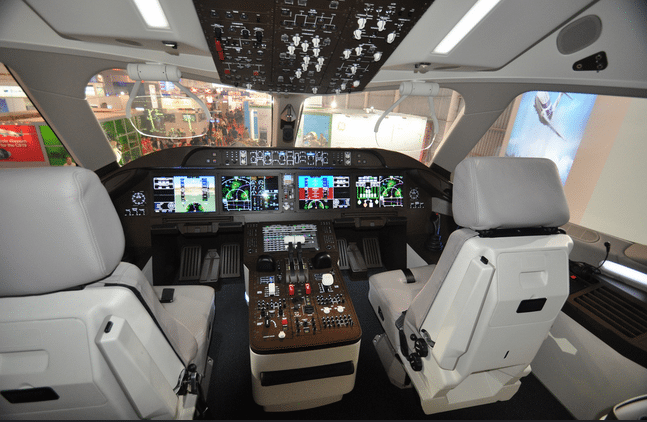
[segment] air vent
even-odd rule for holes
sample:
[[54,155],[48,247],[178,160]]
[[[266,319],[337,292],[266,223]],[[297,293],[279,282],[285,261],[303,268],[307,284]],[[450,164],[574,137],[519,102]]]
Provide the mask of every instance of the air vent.
[[603,285],[599,286],[574,298],[574,302],[597,318],[610,326],[620,334],[630,339],[633,339],[643,334],[647,333],[647,308],[631,301]]

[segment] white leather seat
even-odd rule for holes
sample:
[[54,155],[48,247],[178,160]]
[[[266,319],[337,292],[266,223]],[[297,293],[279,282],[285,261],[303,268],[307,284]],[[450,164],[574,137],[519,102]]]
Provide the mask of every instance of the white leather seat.
[[457,166],[454,176],[453,201],[454,220],[461,228],[452,233],[437,265],[380,273],[369,278],[369,300],[386,332],[373,341],[393,383],[403,388],[407,375],[419,394],[423,410],[429,414],[511,398],[521,385],[519,379],[530,372],[530,364],[568,296],[568,255],[572,247],[572,240],[557,229],[569,220],[568,208],[556,166],[548,159],[483,157],[466,159]]
[[125,419],[144,418],[189,419],[193,417],[197,395],[184,393],[181,383],[189,365],[196,364],[198,374],[209,375],[211,368],[206,362],[215,308],[213,288],[201,286],[166,286],[176,289],[173,303],[160,303],[161,288],[152,286],[137,266],[121,261],[125,243],[121,223],[106,190],[94,172],[78,167],[6,169],[0,171],[0,302],[0,418],[59,419]]

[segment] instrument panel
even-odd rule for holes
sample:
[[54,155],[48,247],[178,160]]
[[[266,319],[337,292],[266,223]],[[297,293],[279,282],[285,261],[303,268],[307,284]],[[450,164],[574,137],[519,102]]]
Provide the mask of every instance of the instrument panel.
[[423,245],[432,212],[432,197],[450,199],[451,183],[412,158],[396,152],[366,149],[270,149],[193,147],[163,150],[143,157],[102,179],[112,198],[124,228],[126,243],[137,259],[142,258],[152,249],[151,230],[158,226],[176,226],[195,233],[215,233],[215,228],[240,231],[250,223],[288,221],[332,221],[336,227],[353,227],[357,230],[378,229],[386,224],[406,221],[407,242]]
[[185,217],[192,215],[275,213],[294,213],[315,214],[326,211],[372,210],[376,211],[408,208],[413,209],[425,209],[427,201],[420,195],[420,188],[410,181],[404,171],[316,171],[303,170],[286,172],[275,171],[253,172],[202,170],[189,169],[175,170],[153,170],[147,180],[145,189],[133,191],[121,209],[123,217],[132,217],[181,215]]

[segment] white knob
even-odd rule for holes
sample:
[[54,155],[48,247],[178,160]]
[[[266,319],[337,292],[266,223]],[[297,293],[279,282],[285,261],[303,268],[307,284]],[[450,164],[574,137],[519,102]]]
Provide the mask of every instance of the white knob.
[[299,35],[294,35],[292,39],[295,45],[298,45],[299,44],[301,39]]
[[309,45],[309,43],[307,42],[303,42],[301,45],[302,50],[305,52],[307,52]]
[[317,37],[313,38],[312,42],[314,47],[319,47],[320,43],[320,39],[317,35]]
[[297,78],[301,78],[302,73],[301,70],[296,70],[296,72],[295,73]]
[[338,306],[337,306],[336,310],[340,313],[341,313],[346,309],[342,306],[340,305]]
[[331,310],[332,309],[328,307],[324,307],[323,310],[323,311],[325,314],[329,314]]
[[382,53],[380,52],[376,52],[373,56],[375,62],[380,61],[381,57],[382,57]]
[[355,52],[357,56],[361,56],[361,55],[363,51],[362,47],[360,46],[359,46],[355,48]]
[[325,286],[331,286],[334,282],[334,278],[331,273],[327,273],[322,275],[322,284]]
[[379,20],[377,23],[378,31],[382,31],[384,30],[386,25],[386,21],[383,20]]
[[313,87],[312,90],[313,94],[316,94],[318,90],[318,89],[317,87]]
[[303,59],[303,61],[305,64],[309,64],[310,60],[310,57],[309,56],[305,56]]
[[289,46],[288,47],[288,51],[290,55],[293,55],[295,51],[295,46],[291,45]]
[[247,89],[251,89],[252,88],[252,84],[251,83],[247,83],[246,86]]
[[354,65],[350,67],[351,74],[355,75],[353,74],[355,74],[357,70],[357,66],[355,65]]
[[348,59],[349,58],[351,54],[351,50],[349,49],[345,49],[343,52],[344,59]]
[[387,39],[387,43],[392,43],[395,39],[396,35],[395,32],[392,32],[388,34]]
[[284,331],[280,331],[278,334],[278,336],[280,339],[284,339],[286,336],[286,335]]
[[342,90],[346,90],[346,83],[342,83],[340,87],[341,89]]
[[318,48],[313,48],[313,50],[312,50],[315,57],[318,57],[320,53],[320,49]]
[[323,65],[325,60],[323,57],[319,57],[321,58],[318,58],[318,63],[321,65]]
[[363,29],[364,28],[367,21],[367,19],[365,18],[359,18],[357,22],[358,23],[358,27],[359,29]]
[[302,63],[301,68],[302,66],[303,71],[307,71],[308,67],[308,64],[306,63]]
[[317,64],[315,67],[317,72],[321,72],[322,68],[322,65],[321,64]]
[[360,40],[361,38],[362,33],[361,29],[356,29],[353,33],[353,35],[356,40]]
[[358,87],[360,85],[360,81],[358,80],[357,80],[353,82],[353,87]]

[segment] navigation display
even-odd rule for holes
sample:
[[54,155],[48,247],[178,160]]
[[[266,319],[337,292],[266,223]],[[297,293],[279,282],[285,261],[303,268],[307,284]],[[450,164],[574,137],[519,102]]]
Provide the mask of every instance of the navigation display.
[[299,209],[306,210],[318,210],[350,208],[350,176],[337,176],[327,175],[325,176],[298,176],[299,204]]
[[203,212],[216,212],[215,184],[215,176],[173,176],[169,177],[153,177],[153,190],[154,212],[159,213],[180,213]]
[[279,181],[278,176],[222,176],[222,199],[224,211],[275,211],[279,210]]
[[403,207],[403,180],[401,176],[358,176],[356,184],[356,188],[357,202],[358,206],[366,208],[377,207]]

